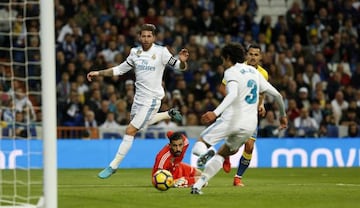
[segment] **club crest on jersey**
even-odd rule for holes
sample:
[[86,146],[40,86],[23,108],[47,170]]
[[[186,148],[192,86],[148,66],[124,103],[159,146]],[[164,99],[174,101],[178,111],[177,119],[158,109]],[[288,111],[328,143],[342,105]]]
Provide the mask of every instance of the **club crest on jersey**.
[[154,53],[151,58],[154,60],[156,59],[156,55]]
[[136,51],[136,55],[138,55],[139,56],[142,52],[142,50],[140,49]]

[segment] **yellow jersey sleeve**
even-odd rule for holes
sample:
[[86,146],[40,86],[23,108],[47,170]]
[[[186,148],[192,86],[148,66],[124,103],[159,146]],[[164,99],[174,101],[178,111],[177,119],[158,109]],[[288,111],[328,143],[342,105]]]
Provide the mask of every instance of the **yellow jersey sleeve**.
[[268,73],[264,68],[259,65],[258,66],[257,68],[258,70],[263,76],[267,81],[268,79]]

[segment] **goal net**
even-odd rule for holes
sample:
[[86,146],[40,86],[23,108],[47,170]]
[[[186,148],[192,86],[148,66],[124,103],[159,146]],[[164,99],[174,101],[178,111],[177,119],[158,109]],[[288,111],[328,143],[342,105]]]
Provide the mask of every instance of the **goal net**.
[[44,151],[44,141],[42,132],[44,120],[43,113],[43,90],[42,55],[40,45],[42,40],[40,30],[41,27],[40,12],[41,7],[40,0],[0,0],[0,111],[0,207],[44,207],[45,184],[44,175],[45,160]]

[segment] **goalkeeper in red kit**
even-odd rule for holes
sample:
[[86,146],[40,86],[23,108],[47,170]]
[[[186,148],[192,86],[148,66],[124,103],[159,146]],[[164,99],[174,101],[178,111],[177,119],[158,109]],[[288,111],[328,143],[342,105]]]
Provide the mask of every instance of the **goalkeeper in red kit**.
[[156,157],[154,165],[152,171],[152,175],[159,169],[165,169],[171,172],[173,176],[174,180],[174,187],[191,187],[196,181],[201,174],[200,170],[187,164],[182,161],[189,145],[189,141],[185,135],[179,132],[174,132],[170,131],[166,133],[169,140],[169,144],[165,145],[159,152]]

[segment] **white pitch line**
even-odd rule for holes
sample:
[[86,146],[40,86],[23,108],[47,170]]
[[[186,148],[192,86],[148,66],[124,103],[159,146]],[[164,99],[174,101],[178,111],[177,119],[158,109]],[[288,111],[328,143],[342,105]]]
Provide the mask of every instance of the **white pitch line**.
[[87,187],[85,188],[90,187],[146,187],[148,186],[143,186],[127,184],[121,185],[112,185],[108,184],[104,185],[98,185],[82,184],[65,184],[61,185],[58,185],[59,188],[64,188],[81,187]]
[[[327,183],[319,183],[322,185],[328,185],[343,186],[352,186],[356,187],[360,186],[360,184],[345,184],[341,183],[337,184]],[[316,186],[320,184],[318,183],[314,184],[288,184],[286,185],[293,186]]]
[[341,184],[335,184],[338,186],[356,186],[354,187],[360,186],[360,184],[345,184],[339,183]]

